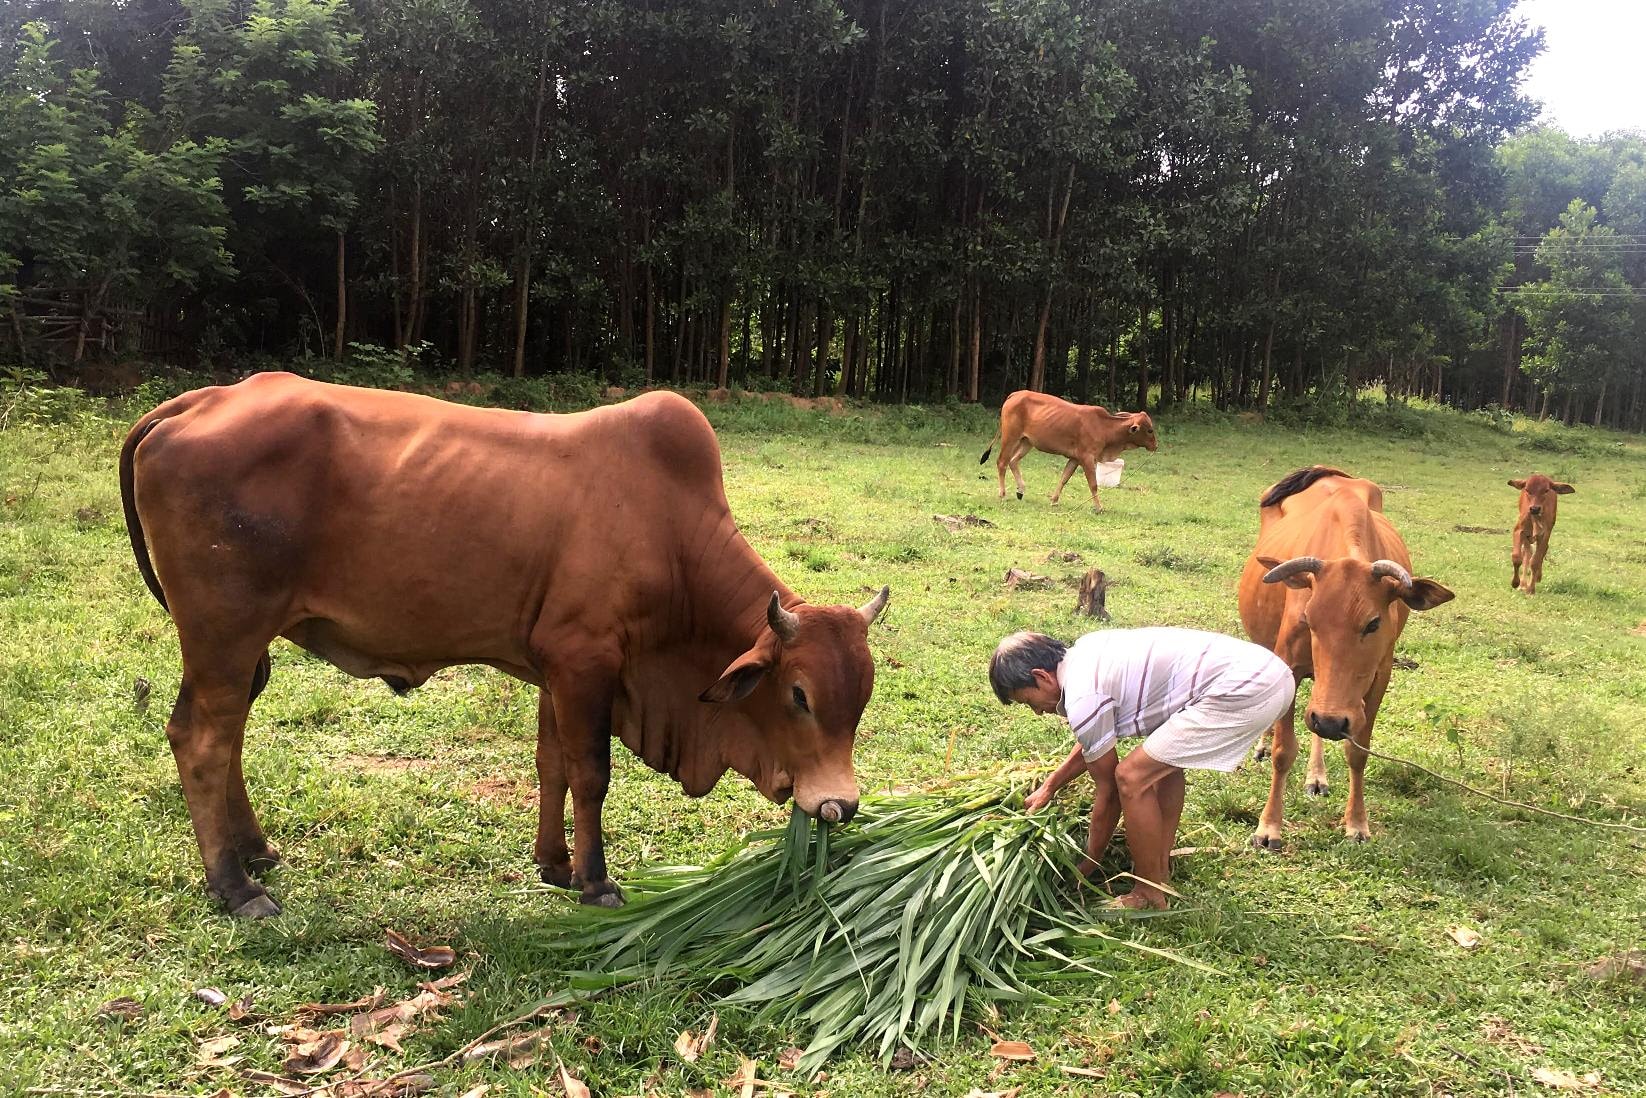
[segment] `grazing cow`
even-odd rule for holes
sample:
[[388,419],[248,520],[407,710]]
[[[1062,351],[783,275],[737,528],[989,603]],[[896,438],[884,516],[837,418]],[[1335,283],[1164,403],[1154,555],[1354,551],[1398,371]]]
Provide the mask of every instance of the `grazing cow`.
[[1144,447],[1153,453],[1157,448],[1156,431],[1148,413],[1112,413],[1099,406],[1077,405],[1040,392],[1021,390],[1010,394],[1002,406],[1000,431],[979,459],[984,464],[998,443],[1000,449],[997,461],[1000,500],[1005,498],[1005,476],[1009,467],[1015,482],[1017,499],[1023,499],[1024,485],[1018,464],[1032,448],[1069,459],[1050,500],[1054,505],[1077,466],[1085,471],[1094,510],[1101,512],[1095,463],[1112,461],[1130,447]]
[[[447,665],[484,663],[541,688],[536,762],[542,792],[535,857],[545,882],[580,889],[583,902],[616,907],[622,895],[608,876],[600,828],[613,736],[694,797],[708,793],[727,769],[746,775],[764,796],[829,821],[849,820],[859,802],[851,749],[875,677],[866,632],[888,601],[884,588],[862,607],[808,605],[782,584],[740,534],[729,511],[716,436],[698,409],[676,394],[656,393],[577,415],[545,415],[461,406],[421,396],[324,384],[285,374],[262,374],[236,385],[185,393],[139,419],[119,459],[126,520],[142,577],[176,622],[183,659],[183,681],[167,729],[211,889],[236,916],[276,915],[280,908],[248,873],[276,860],[247,799],[240,748],[249,707],[269,678],[268,644],[279,635],[357,677],[377,677],[404,693]],[[571,792],[576,856],[568,850],[564,813]]]
[[[1520,587],[1527,595],[1535,594],[1535,587],[1542,579],[1542,568],[1557,515],[1559,496],[1574,493],[1573,485],[1554,481],[1541,473],[1526,478],[1509,480],[1508,485],[1519,490],[1519,517],[1512,534],[1512,588]],[[1526,570],[1524,578],[1521,571],[1524,564]]]
[[[1370,837],[1363,794],[1363,773],[1376,715],[1389,681],[1396,642],[1411,610],[1426,610],[1452,600],[1453,593],[1432,579],[1410,577],[1410,555],[1400,536],[1383,514],[1379,486],[1330,467],[1299,469],[1269,488],[1260,501],[1260,533],[1239,585],[1239,611],[1248,636],[1286,661],[1298,681],[1311,676],[1315,682],[1303,722],[1313,734],[1306,789],[1315,796],[1327,789],[1321,739],[1344,740],[1351,785],[1342,825],[1348,838],[1361,842]],[[1252,844],[1261,849],[1282,849],[1284,783],[1297,751],[1291,708],[1272,727],[1273,773],[1270,794]]]

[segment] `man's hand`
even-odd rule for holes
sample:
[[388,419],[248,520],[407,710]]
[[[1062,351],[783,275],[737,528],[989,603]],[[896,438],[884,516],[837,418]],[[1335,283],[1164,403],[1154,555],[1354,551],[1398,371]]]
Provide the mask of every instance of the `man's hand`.
[[1042,785],[1025,797],[1024,806],[1025,811],[1032,813],[1038,811],[1047,805],[1055,794],[1055,790],[1048,783]]

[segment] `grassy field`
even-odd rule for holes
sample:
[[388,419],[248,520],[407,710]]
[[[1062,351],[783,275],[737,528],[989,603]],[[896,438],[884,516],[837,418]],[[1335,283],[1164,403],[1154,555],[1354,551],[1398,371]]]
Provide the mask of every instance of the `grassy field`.
[[[208,900],[163,726],[180,674],[172,626],[137,578],[121,520],[114,457],[132,408],[54,402],[30,423],[25,400],[0,437],[0,1091],[43,1085],[154,1092],[262,1094],[240,1072],[279,1069],[278,1041],[191,997],[199,986],[250,996],[264,1021],[289,1021],[298,1003],[413,994],[418,978],[381,947],[385,927],[458,950],[468,998],[378,1058],[392,1065],[436,1059],[558,987],[538,945],[568,898],[537,885],[531,864],[535,691],[486,669],[452,669],[403,700],[376,681],[356,682],[280,641],[271,685],[253,710],[244,762],[253,800],[286,862],[270,879],[286,914],[254,925],[227,920]],[[1255,534],[1258,491],[1297,465],[1326,461],[1379,481],[1418,567],[1454,589],[1457,601],[1412,619],[1373,744],[1522,800],[1614,821],[1645,809],[1646,443],[1585,431],[1416,411],[1329,430],[1201,415],[1162,418],[1159,453],[1134,452],[1099,517],[1073,484],[1057,508],[1046,503],[1061,462],[1040,454],[1025,460],[1029,499],[996,501],[991,470],[976,463],[993,427],[979,411],[814,412],[754,403],[716,408],[734,513],[758,551],[812,601],[860,603],[873,585],[891,584],[892,607],[872,632],[878,679],[856,752],[866,790],[1061,755],[1067,729],[992,698],[983,669],[995,640],[1018,627],[1077,634],[1074,581],[1089,565],[1107,570],[1114,627],[1167,622],[1239,633],[1234,583]],[[1118,931],[1214,966],[1212,976],[1120,948],[1088,994],[987,1021],[998,1036],[1030,1042],[1040,1058],[998,1071],[979,1028],[915,1069],[889,1074],[861,1056],[837,1060],[819,1085],[788,1077],[773,1061],[797,1036],[725,1015],[714,1047],[694,1065],[674,1064],[675,1035],[708,1022],[707,1008],[658,988],[592,1004],[551,1031],[553,1051],[599,1095],[724,1091],[743,1054],[802,1094],[963,1096],[973,1089],[1039,1094],[1505,1093],[1537,1091],[1536,1069],[1599,1074],[1598,1092],[1646,1094],[1646,986],[1588,977],[1590,962],[1646,943],[1646,856],[1641,838],[1544,819],[1463,795],[1424,775],[1375,759],[1367,771],[1373,841],[1347,845],[1337,827],[1346,778],[1334,750],[1332,796],[1307,802],[1295,772],[1286,852],[1260,855],[1246,845],[1269,781],[1264,767],[1191,778],[1175,913]],[[614,878],[638,864],[701,861],[748,828],[785,819],[739,779],[694,802],[620,751],[606,814]],[[1537,598],[1509,590],[1508,536],[1517,497],[1504,480],[1538,470],[1573,482]],[[441,1070],[442,1093],[560,1094],[547,1053],[533,1069],[477,1064]],[[200,1043],[230,1032],[242,1038],[229,1067],[201,1063]],[[1051,589],[1007,591],[1001,580],[1011,565],[1052,576]],[[100,1004],[125,995],[142,1009],[129,1020],[98,1017]],[[932,515],[969,513],[995,523],[951,532]],[[1447,936],[1459,924],[1482,935],[1472,951]],[[146,708],[133,699],[137,678],[153,684]],[[1058,1064],[1101,1071],[1101,1078],[1067,1076]]]

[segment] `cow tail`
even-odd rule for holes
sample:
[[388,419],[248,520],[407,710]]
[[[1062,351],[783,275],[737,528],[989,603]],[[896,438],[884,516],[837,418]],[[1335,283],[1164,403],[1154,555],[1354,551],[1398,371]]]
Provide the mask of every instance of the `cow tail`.
[[982,454],[979,460],[979,464],[981,465],[987,462],[994,447],[1001,437],[998,432],[991,441],[990,445]]
[[137,566],[147,586],[162,608],[170,609],[152,564],[135,501],[134,482],[134,464],[137,447],[164,418],[151,413],[133,426],[124,443],[119,457],[119,472],[123,506],[126,525]]

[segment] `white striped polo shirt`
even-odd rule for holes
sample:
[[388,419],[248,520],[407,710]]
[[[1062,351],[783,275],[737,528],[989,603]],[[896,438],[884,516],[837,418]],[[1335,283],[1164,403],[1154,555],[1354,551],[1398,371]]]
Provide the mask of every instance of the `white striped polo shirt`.
[[1222,634],[1175,627],[1152,627],[1094,632],[1079,638],[1068,650],[1057,671],[1062,693],[1062,708],[1088,761],[1108,752],[1119,736],[1146,736],[1183,708],[1212,696],[1234,696],[1249,691],[1267,689],[1282,672],[1290,673],[1285,664],[1262,646]]

